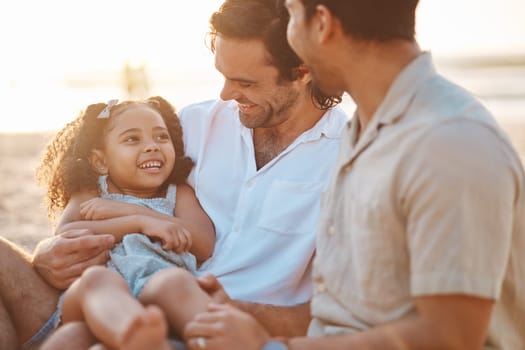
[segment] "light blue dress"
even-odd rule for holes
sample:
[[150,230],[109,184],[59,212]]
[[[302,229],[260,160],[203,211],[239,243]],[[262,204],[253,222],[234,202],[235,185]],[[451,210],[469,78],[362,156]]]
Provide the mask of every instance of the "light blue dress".
[[[152,242],[149,237],[141,233],[131,233],[125,235],[121,242],[116,244],[110,253],[110,259],[107,266],[121,274],[127,282],[133,295],[137,298],[148,279],[155,273],[162,269],[177,266],[185,269],[193,273],[196,271],[196,257],[190,253],[186,253],[178,254],[172,251],[167,251],[162,248],[159,242]],[[108,193],[107,176],[99,176],[99,182],[100,196],[104,198],[143,206],[147,208],[152,209],[164,214],[172,216],[174,211],[176,196],[176,185],[173,184],[169,185],[165,198],[140,198],[128,195]]]
[[[133,295],[138,297],[147,280],[155,273],[162,269],[176,266],[186,269],[194,274],[196,270],[196,258],[191,253],[177,254],[163,249],[159,243],[153,242],[145,235],[141,233],[131,233],[124,236],[123,240],[110,251],[110,259],[107,266],[121,274],[127,282]],[[107,176],[99,176],[99,183],[100,197],[143,206],[171,216],[173,215],[176,198],[176,185],[169,185],[165,198],[157,198],[145,199],[127,195],[108,193],[107,182]],[[57,309],[43,327],[28,341],[21,347],[25,350],[37,350],[42,344],[61,323],[61,313],[65,293],[62,293],[57,303]],[[182,342],[173,340],[173,344],[179,349],[187,349]]]

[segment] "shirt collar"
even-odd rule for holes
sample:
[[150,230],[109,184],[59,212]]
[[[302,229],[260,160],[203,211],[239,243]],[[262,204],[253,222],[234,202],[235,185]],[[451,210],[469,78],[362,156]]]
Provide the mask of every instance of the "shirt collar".
[[[340,137],[342,125],[348,120],[348,117],[342,119],[341,115],[346,115],[342,108],[338,105],[326,111],[316,124],[310,129],[306,131],[297,138],[305,141],[318,139],[322,136],[329,138],[335,139]],[[239,110],[236,102],[232,100],[228,104],[227,108],[235,110],[238,117]],[[249,132],[250,136],[253,129],[248,129],[241,123],[239,118],[237,117],[237,121],[240,128],[244,130],[243,133]]]
[[357,139],[359,131],[359,121],[356,112],[351,120],[348,124],[350,131],[349,139],[352,150],[351,154],[350,161],[353,159],[365,149],[376,139],[379,134],[379,130],[382,126],[395,123],[400,120],[405,113],[416,93],[423,83],[437,74],[432,61],[431,53],[425,52],[417,57],[404,68],[401,71],[394,80],[385,97],[377,109],[366,129],[361,137]]
[[328,138],[333,139],[339,138],[341,133],[341,129],[344,124],[348,119],[348,117],[344,118],[340,116],[345,114],[345,113],[340,106],[337,106],[328,110],[327,110],[317,123],[309,130],[303,134],[308,140],[317,139],[323,136]]
[[395,123],[401,118],[413,99],[416,93],[424,82],[437,74],[432,59],[430,52],[423,52],[403,69],[398,75],[392,84],[385,97],[371,120],[376,122],[376,126]]

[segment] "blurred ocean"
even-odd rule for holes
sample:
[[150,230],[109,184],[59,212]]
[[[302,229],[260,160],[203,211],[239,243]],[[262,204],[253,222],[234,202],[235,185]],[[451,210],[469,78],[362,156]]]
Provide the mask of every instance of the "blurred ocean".
[[[462,86],[480,99],[499,121],[506,123],[525,123],[525,55],[524,57],[494,58],[439,58],[435,60],[438,71],[450,80]],[[345,101],[345,107],[353,106],[350,101]]]
[[466,59],[444,60],[438,61],[438,68],[442,73],[453,81],[460,84],[482,100],[485,104],[494,114],[499,119],[506,122],[525,122],[525,57],[515,57],[504,59]]
[[0,79],[0,98],[3,108],[3,115],[0,121],[0,132],[34,132],[56,130],[77,116],[81,110],[91,103],[103,102],[116,98],[123,100],[129,97],[146,97],[156,95],[160,95],[166,98],[178,109],[187,104],[207,99],[215,98],[219,93],[221,85],[221,78],[215,71],[203,72],[192,72],[190,79],[187,72],[170,71],[169,69],[151,70],[146,69],[146,82],[148,87],[143,96],[130,96],[127,91],[123,70],[115,70],[88,72],[71,73],[65,76],[57,76],[52,74],[7,81]]
[[[0,76],[0,99],[3,108],[0,124],[0,132],[27,132],[56,130],[79,114],[81,109],[91,103],[108,100],[114,98],[125,99],[127,95],[122,71],[113,70],[73,74],[61,77],[54,77],[50,74],[18,80],[4,81]],[[480,98],[501,122],[525,122],[525,57],[488,59],[477,58],[451,59],[437,59],[437,65],[439,71],[451,80],[461,85]],[[222,84],[222,77],[211,68],[205,71],[175,71],[167,69],[150,70],[146,67],[148,89],[147,96],[160,95],[168,99],[179,109],[187,104],[218,97]],[[353,102],[346,96],[343,106],[349,113],[353,112]]]

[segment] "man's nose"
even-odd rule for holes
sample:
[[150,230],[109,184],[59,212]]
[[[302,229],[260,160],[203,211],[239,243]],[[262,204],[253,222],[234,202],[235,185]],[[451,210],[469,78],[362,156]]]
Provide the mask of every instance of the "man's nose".
[[223,100],[231,100],[238,99],[241,95],[240,93],[234,85],[236,85],[234,83],[227,80],[224,81],[223,87],[220,94],[220,98]]

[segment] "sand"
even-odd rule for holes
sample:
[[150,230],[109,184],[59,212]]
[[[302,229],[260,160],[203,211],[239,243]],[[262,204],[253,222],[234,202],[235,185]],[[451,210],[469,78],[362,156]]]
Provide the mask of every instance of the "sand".
[[50,222],[47,217],[47,212],[42,203],[45,190],[37,186],[34,173],[44,146],[52,135],[48,133],[40,133],[36,134],[0,134],[0,236],[11,240],[23,246],[30,252],[39,240],[51,234]]
[[[34,176],[34,171],[38,163],[43,148],[51,136],[51,133],[21,134],[0,134],[0,172],[1,176],[0,189],[0,235],[21,245],[28,251],[32,251],[38,241],[52,234],[52,229],[45,209],[42,204],[44,189],[37,186]],[[513,143],[520,154],[522,161],[525,161],[525,120],[523,123],[517,122],[509,122],[500,124],[509,135]]]

